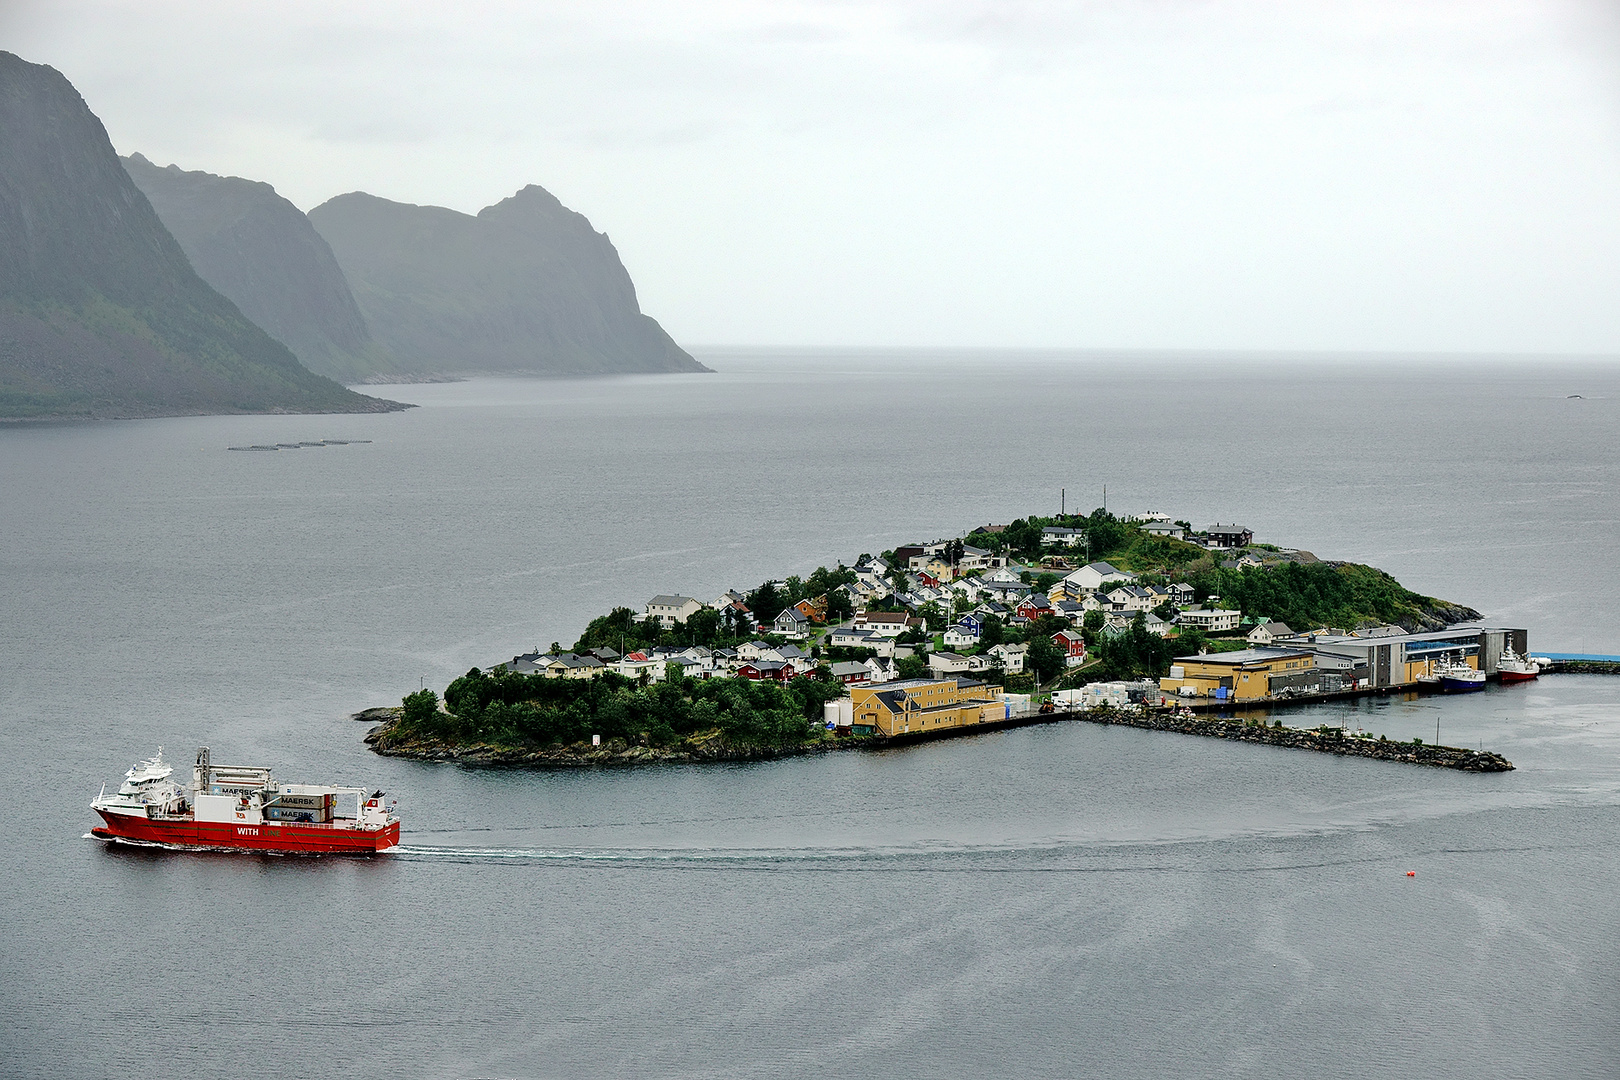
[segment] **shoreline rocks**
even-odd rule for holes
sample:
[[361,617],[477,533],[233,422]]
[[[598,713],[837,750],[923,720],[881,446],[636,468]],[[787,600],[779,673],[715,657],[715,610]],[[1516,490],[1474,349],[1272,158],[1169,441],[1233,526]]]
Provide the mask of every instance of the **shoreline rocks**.
[[577,745],[540,749],[390,738],[398,708],[369,709],[350,717],[357,720],[384,720],[365,733],[365,742],[380,755],[428,761],[549,768],[570,768],[662,764],[760,761],[856,749],[885,749],[1024,726],[1074,720],[1263,744],[1285,748],[1480,773],[1513,771],[1514,765],[1500,754],[1439,745],[1368,739],[1351,736],[1332,728],[1313,730],[1265,727],[1255,723],[1142,712],[1104,707],[1096,710],[1034,714],[985,725],[941,730],[938,735],[914,733],[893,739],[880,736],[825,738],[790,747],[732,746],[715,731],[691,736],[669,747],[655,747],[613,738],[599,746]]

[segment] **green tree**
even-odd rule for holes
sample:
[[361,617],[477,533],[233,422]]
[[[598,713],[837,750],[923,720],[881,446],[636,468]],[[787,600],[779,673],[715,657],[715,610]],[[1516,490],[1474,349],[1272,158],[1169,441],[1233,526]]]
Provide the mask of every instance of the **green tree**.
[[980,645],[986,649],[1005,642],[1005,628],[1000,618],[991,614],[982,619]]
[[438,708],[439,700],[436,692],[430,689],[423,689],[404,696],[402,700],[401,725],[411,731],[428,732],[434,727],[438,716]]
[[1027,662],[1031,670],[1040,682],[1045,682],[1063,670],[1065,659],[1063,651],[1050,637],[1042,634],[1031,636],[1028,645]]
[[927,677],[929,669],[925,659],[919,655],[900,657],[894,662],[898,676],[902,679],[915,679]]

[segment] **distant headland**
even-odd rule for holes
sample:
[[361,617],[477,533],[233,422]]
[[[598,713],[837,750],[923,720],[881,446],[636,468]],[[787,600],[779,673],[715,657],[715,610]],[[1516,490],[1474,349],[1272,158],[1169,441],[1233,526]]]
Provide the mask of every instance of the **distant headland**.
[[392,202],[359,192],[338,196],[306,215],[264,182],[156,165],[138,153],[119,159],[101,123],[64,75],[0,51],[0,419],[119,418],[190,414],[387,412],[412,407],[355,392],[342,384],[435,380],[475,374],[581,375],[707,371],[640,309],[634,286],[610,240],[534,184],[475,215]]

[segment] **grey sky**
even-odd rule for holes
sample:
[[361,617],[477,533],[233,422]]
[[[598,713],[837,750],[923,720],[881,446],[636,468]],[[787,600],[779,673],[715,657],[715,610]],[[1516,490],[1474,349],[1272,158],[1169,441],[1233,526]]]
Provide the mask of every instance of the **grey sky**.
[[1599,0],[1069,3],[973,2],[379,4],[0,1],[0,45],[65,72],[104,121],[119,151],[268,181],[303,208],[350,189],[473,211],[535,181],[613,236],[649,310],[683,343],[1620,352],[1620,20]]

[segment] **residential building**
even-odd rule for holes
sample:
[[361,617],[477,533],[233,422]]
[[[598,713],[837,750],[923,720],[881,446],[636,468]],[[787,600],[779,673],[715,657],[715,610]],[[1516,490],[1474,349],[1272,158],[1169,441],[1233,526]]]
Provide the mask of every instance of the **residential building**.
[[595,656],[566,653],[550,658],[543,673],[550,678],[590,679],[606,670],[608,666]]
[[869,673],[869,681],[882,683],[894,681],[898,676],[892,658],[886,661],[881,660],[875,656],[865,661],[865,666]]
[[1176,624],[1211,633],[1218,633],[1236,629],[1241,621],[1241,613],[1237,610],[1193,608],[1178,612]]
[[1155,606],[1153,593],[1140,586],[1131,585],[1117,587],[1104,594],[1110,610],[1133,612],[1150,610]]
[[1216,524],[1209,527],[1205,532],[1209,547],[1226,549],[1246,547],[1252,542],[1253,536],[1252,531],[1238,524],[1226,525]]
[[744,663],[738,670],[738,676],[756,681],[775,681],[784,683],[791,680],[795,674],[795,670],[791,664],[761,660],[761,661]]
[[1084,566],[1064,578],[1065,582],[1085,592],[1094,592],[1110,581],[1128,583],[1134,582],[1136,576],[1121,570],[1104,561],[1097,561]]
[[783,608],[774,621],[772,631],[793,640],[802,640],[807,636],[810,628],[810,620],[795,607]]
[[858,630],[851,627],[839,627],[831,630],[828,635],[827,642],[831,647],[850,648],[869,648],[874,635],[874,631],[862,629]]
[[819,597],[801,599],[793,607],[808,620],[812,622],[825,622],[828,604],[828,599],[825,594]]
[[738,659],[747,662],[756,661],[765,658],[768,653],[778,661],[780,657],[769,643],[761,640],[754,640],[738,646],[736,650]]
[[905,680],[884,684],[850,685],[853,710],[853,731],[857,734],[877,733],[887,736],[936,731],[969,726],[1003,718],[1005,714],[993,688],[975,681],[959,678]]
[[848,662],[838,662],[831,665],[830,670],[834,679],[847,684],[870,681],[872,674],[866,663]]
[[1143,532],[1155,536],[1178,540],[1185,540],[1185,531],[1183,527],[1167,521],[1148,521],[1141,526]]
[[1027,644],[1018,644],[1003,643],[991,647],[985,654],[993,659],[1000,661],[1003,671],[1010,674],[1022,673],[1025,669],[1025,664],[1027,656]]
[[1148,633],[1162,638],[1167,636],[1173,627],[1172,623],[1157,616],[1152,611],[1144,613],[1144,627]]
[[1043,546],[1071,546],[1083,543],[1085,538],[1083,530],[1079,529],[1055,526],[1047,526],[1043,528],[1040,541]]
[[905,612],[891,612],[863,611],[856,614],[853,625],[855,629],[867,630],[881,636],[897,636],[905,631],[912,618]]
[[951,627],[947,628],[943,635],[943,644],[949,649],[972,648],[978,646],[980,639],[980,634],[959,622]]
[[651,599],[646,605],[645,616],[646,620],[656,620],[665,629],[670,629],[678,622],[684,622],[703,608],[703,604],[694,598],[677,595],[659,595]]
[[966,673],[969,669],[969,661],[967,657],[953,652],[934,652],[929,655],[928,660],[930,670],[937,676],[960,673]]
[[1071,667],[1079,666],[1085,662],[1087,653],[1084,637],[1077,631],[1065,630],[1053,635],[1052,641],[1064,652],[1066,666]]
[[1246,637],[1246,641],[1252,646],[1268,646],[1280,638],[1289,638],[1294,636],[1294,631],[1284,623],[1275,621],[1267,621],[1257,626]]
[[1033,620],[1052,612],[1052,606],[1046,595],[1042,593],[1033,593],[1020,601],[1016,609],[1018,615],[1027,620]]
[[1169,594],[1171,603],[1177,607],[1189,607],[1195,602],[1195,592],[1191,584],[1184,583],[1175,583],[1165,586],[1165,591]]

